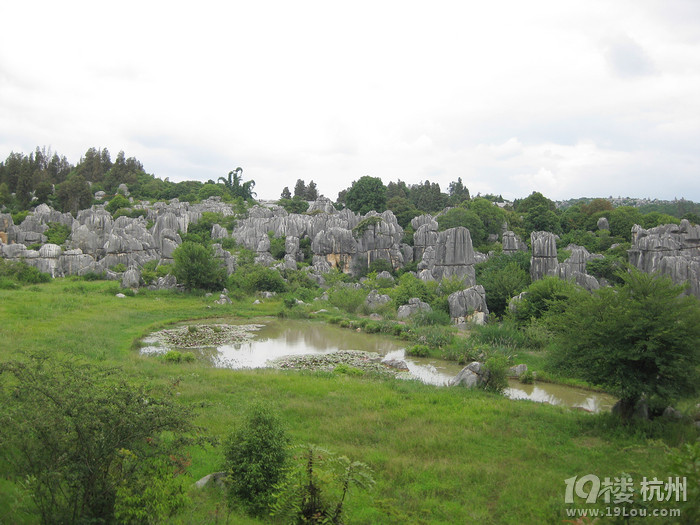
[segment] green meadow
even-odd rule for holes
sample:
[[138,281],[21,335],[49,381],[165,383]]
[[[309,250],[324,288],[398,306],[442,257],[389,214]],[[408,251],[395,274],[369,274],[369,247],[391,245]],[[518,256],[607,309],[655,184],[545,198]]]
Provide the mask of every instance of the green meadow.
[[[637,482],[645,476],[668,477],[667,451],[697,437],[695,429],[687,423],[649,422],[623,426],[609,414],[596,415],[549,405],[510,400],[497,394],[459,388],[438,388],[408,381],[332,373],[261,370],[238,371],[214,369],[198,361],[178,363],[139,355],[139,339],[152,331],[183,320],[228,316],[247,318],[276,315],[283,308],[282,301],[269,300],[254,306],[252,297],[227,305],[215,305],[211,296],[144,291],[119,299],[117,283],[58,279],[49,283],[0,291],[0,360],[5,361],[35,352],[61,353],[96,365],[119,366],[127,377],[147,383],[155,395],[171,397],[195,409],[196,421],[208,435],[222,442],[241,421],[244,410],[252,400],[269,400],[279,411],[294,443],[312,443],[371,466],[376,484],[371,492],[350,492],[345,523],[359,524],[456,523],[561,523],[566,520],[565,479],[588,474],[611,478],[626,473]],[[228,509],[222,492],[215,487],[189,490],[189,504],[168,523],[266,523]],[[0,523],[36,523],[29,499],[18,482],[10,480],[7,464],[0,464]],[[221,446],[191,447],[189,473],[192,482],[223,467]]]

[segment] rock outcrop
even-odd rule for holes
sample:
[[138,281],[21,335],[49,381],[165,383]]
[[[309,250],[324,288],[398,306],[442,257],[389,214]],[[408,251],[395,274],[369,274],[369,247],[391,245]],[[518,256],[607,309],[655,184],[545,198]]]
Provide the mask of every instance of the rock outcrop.
[[689,283],[690,287],[689,292],[700,299],[700,225],[691,225],[685,218],[680,225],[670,224],[663,225],[647,230],[635,225],[632,230],[632,246],[628,253],[630,263],[641,270],[648,273],[659,272],[670,277],[675,284]]
[[480,284],[466,289],[452,293],[448,298],[450,316],[456,324],[461,324],[470,321],[485,322],[489,312],[486,302],[486,297],[484,288]]
[[531,232],[531,243],[532,251],[530,272],[532,281],[538,280],[556,269],[558,263],[557,256],[556,236],[552,233],[543,231]]

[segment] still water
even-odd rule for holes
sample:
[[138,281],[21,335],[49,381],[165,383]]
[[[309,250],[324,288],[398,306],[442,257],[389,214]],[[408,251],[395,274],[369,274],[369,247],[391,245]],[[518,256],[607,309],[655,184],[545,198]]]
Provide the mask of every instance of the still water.
[[[388,358],[405,360],[409,370],[404,376],[437,386],[445,386],[464,367],[456,363],[437,359],[410,357],[405,356],[405,346],[396,340],[378,335],[361,333],[331,325],[317,322],[294,320],[264,319],[253,321],[258,326],[250,340],[234,344],[225,344],[214,347],[197,348],[197,352],[217,367],[238,369],[243,368],[261,368],[269,366],[270,361],[283,357],[300,355],[332,353],[341,350],[357,350],[377,353]],[[614,397],[605,394],[567,386],[545,383],[525,385],[516,380],[510,380],[506,395],[513,399],[522,399],[580,408],[593,412],[610,409],[615,401]],[[207,323],[250,324],[246,321],[226,319],[213,321],[208,319]],[[151,352],[159,350],[149,346]],[[160,351],[168,350],[162,347]]]

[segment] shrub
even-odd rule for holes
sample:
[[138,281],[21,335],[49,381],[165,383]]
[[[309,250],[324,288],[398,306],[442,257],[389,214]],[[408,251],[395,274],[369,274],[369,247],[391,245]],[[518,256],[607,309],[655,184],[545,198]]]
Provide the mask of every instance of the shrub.
[[118,273],[122,273],[126,271],[127,267],[122,263],[118,263],[120,264],[115,265],[110,268],[111,271]]
[[[179,502],[169,496],[177,491],[172,469],[160,470],[158,466],[176,459],[183,467],[184,447],[195,443],[191,414],[184,406],[153,397],[142,385],[130,384],[119,369],[99,367],[81,362],[32,355],[25,360],[0,363],[0,440],[7,452],[11,475],[25,484],[43,523],[113,523],[116,509],[129,509],[133,513],[150,509],[150,517],[157,521],[171,514]],[[137,480],[132,469],[125,466],[125,453],[139,465],[138,479],[146,486],[160,485],[161,489],[151,491],[149,501],[130,499],[127,487],[137,490]],[[159,479],[151,479],[157,471]]]
[[303,450],[288,477],[279,487],[279,493],[272,509],[272,515],[283,523],[303,524],[308,523],[322,523],[332,525],[343,523],[343,506],[349,491],[353,487],[369,491],[375,484],[371,469],[364,463],[351,460],[344,456],[339,457],[328,451],[314,445],[303,445]]
[[484,367],[487,373],[487,380],[480,385],[484,390],[498,393],[502,393],[508,386],[507,374],[508,366],[508,361],[506,357],[501,355],[494,355],[486,360]]
[[528,370],[527,370],[519,376],[519,381],[523,384],[530,384],[534,383],[534,375],[532,371]]
[[333,372],[335,373],[354,376],[359,376],[364,375],[364,371],[358,368],[342,363],[334,367]]
[[231,287],[238,287],[249,293],[253,293],[259,291],[265,291],[281,293],[286,291],[286,284],[278,271],[274,269],[263,266],[244,267],[232,274],[229,280]]
[[47,237],[47,243],[50,243],[58,245],[63,245],[71,232],[70,228],[64,224],[53,222],[48,223],[48,228],[43,234]]
[[121,208],[127,208],[131,206],[130,202],[127,198],[120,194],[119,194],[114,197],[105,205],[105,209],[111,214],[113,214]]
[[369,322],[364,326],[364,331],[367,333],[378,333],[380,332],[382,327],[380,323],[374,322]]
[[[52,279],[49,274],[41,272],[36,268],[27,264],[23,261],[16,262],[6,261],[0,257],[0,278],[22,284],[36,284],[48,282]],[[10,285],[6,283],[7,288],[8,290]]]
[[279,416],[269,405],[262,403],[255,403],[248,408],[242,425],[232,432],[224,446],[225,468],[228,473],[229,483],[228,487],[229,505],[233,507],[240,503],[250,513],[261,516],[267,514],[270,506],[275,485],[282,481],[288,456],[289,439]]
[[449,314],[442,310],[437,310],[425,311],[421,310],[412,316],[411,320],[415,326],[435,326],[440,325],[445,326],[451,324],[451,319]]
[[341,286],[331,289],[328,293],[329,301],[332,305],[337,307],[350,313],[355,313],[363,304],[367,296],[367,292],[361,289],[357,289],[348,287]]
[[179,282],[189,289],[199,288],[207,290],[221,289],[224,283],[226,272],[214,255],[213,248],[187,241],[181,244],[173,253],[174,264],[173,273]]
[[442,348],[453,342],[454,336],[454,331],[450,328],[442,326],[427,326],[423,327],[418,327],[410,329],[410,335],[411,339],[434,348]]
[[270,252],[273,258],[278,260],[283,259],[286,253],[285,242],[286,244],[286,236],[274,237],[274,232],[269,232],[268,236],[270,240]]
[[422,344],[418,344],[410,347],[406,349],[406,355],[417,357],[428,357],[430,354],[430,348],[426,345]]
[[181,352],[174,350],[169,350],[168,352],[163,355],[163,356],[164,361],[171,363],[180,363],[182,360],[183,356]]

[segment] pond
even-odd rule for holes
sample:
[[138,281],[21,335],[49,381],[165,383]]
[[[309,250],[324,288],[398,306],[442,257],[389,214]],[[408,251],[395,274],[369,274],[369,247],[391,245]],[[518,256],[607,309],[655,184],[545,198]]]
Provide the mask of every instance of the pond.
[[[418,380],[436,386],[445,386],[464,367],[454,362],[436,359],[405,356],[405,346],[398,341],[384,336],[356,332],[349,329],[317,322],[268,318],[251,322],[231,319],[209,320],[183,325],[151,335],[143,340],[144,346],[140,351],[145,354],[165,353],[169,350],[190,351],[213,366],[234,369],[280,366],[296,356],[318,356],[355,351],[375,353],[386,359],[404,360],[409,371],[400,372],[399,377]],[[614,397],[605,394],[567,386],[547,383],[523,384],[516,380],[510,380],[506,395],[513,399],[522,399],[580,408],[592,412],[610,409],[615,401]],[[377,363],[377,369],[384,368]]]

